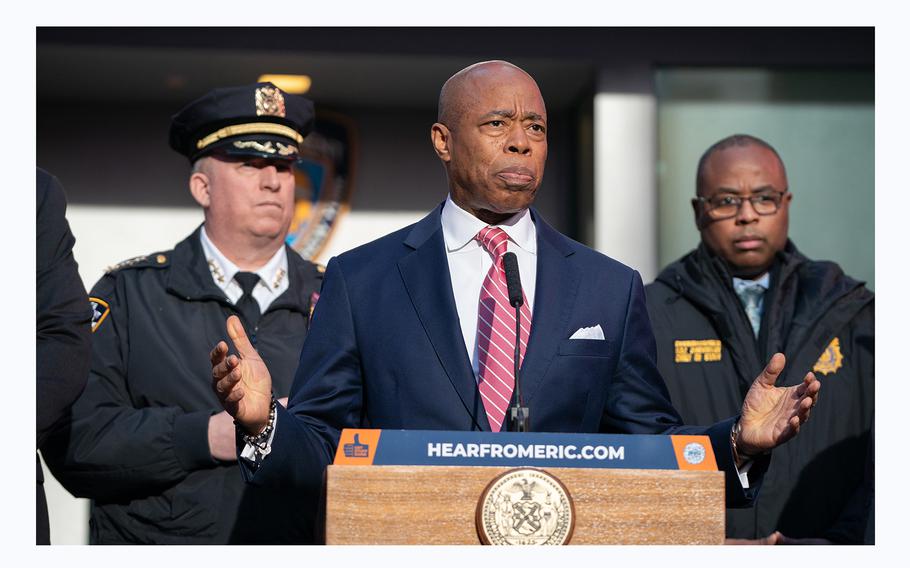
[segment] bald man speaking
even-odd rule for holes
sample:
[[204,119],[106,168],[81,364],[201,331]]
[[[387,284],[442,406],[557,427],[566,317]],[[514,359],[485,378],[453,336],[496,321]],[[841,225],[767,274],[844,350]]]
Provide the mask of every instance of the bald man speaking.
[[270,374],[246,338],[238,319],[228,319],[228,332],[238,353],[231,355],[224,341],[212,351],[213,385],[228,412],[235,417],[244,446],[244,475],[250,483],[280,485],[315,511],[324,469],[332,461],[342,428],[506,431],[506,410],[514,396],[515,311],[508,303],[502,260],[504,251],[515,253],[523,286],[519,345],[521,388],[525,406],[531,407],[533,431],[647,434],[701,433],[711,436],[719,464],[727,473],[727,502],[747,502],[755,496],[756,483],[742,483],[735,465],[750,462],[752,475],[761,472],[766,451],[792,437],[807,418],[820,386],[810,372],[801,384],[785,389],[773,385],[785,362],[780,354],[773,357],[746,397],[741,414],[708,428],[684,427],[655,364],[655,345],[638,272],[556,232],[531,206],[543,177],[547,151],[547,113],[541,93],[531,75],[505,61],[473,64],[447,80],[439,97],[438,121],[431,126],[431,142],[447,173],[449,190],[446,200],[419,222],[330,260],[321,295],[302,352],[287,411],[273,402]]

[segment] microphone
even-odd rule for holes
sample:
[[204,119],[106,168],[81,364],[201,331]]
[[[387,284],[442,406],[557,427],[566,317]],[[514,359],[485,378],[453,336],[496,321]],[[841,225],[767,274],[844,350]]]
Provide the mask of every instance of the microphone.
[[526,432],[530,430],[529,413],[529,408],[524,406],[522,400],[519,377],[520,357],[520,308],[523,304],[523,298],[517,258],[513,252],[506,252],[503,256],[503,264],[506,280],[509,302],[511,306],[515,308],[516,330],[516,337],[514,355],[515,403],[509,407],[509,431],[518,432]]
[[511,252],[506,252],[503,256],[503,262],[507,286],[508,299],[511,306],[518,308],[523,305],[523,298],[520,279],[520,274],[516,255]]

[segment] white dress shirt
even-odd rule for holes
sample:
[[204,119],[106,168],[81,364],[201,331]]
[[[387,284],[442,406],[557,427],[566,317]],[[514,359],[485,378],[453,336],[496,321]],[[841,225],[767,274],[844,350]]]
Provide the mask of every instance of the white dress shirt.
[[[283,245],[271,258],[267,263],[254,272],[261,278],[254,288],[252,295],[259,305],[260,313],[264,313],[270,304],[289,287],[287,253]],[[240,271],[214,244],[208,237],[204,227],[200,231],[201,245],[215,283],[225,294],[227,298],[232,304],[236,304],[244,292],[233,276]]]
[[[478,370],[476,339],[480,291],[484,280],[492,264],[492,258],[475,237],[479,231],[488,225],[453,202],[448,195],[441,214],[441,222],[456,308],[465,345],[476,378]],[[537,250],[536,227],[527,208],[497,226],[508,234],[507,250],[513,252],[517,257],[525,301],[532,313],[536,284]]]

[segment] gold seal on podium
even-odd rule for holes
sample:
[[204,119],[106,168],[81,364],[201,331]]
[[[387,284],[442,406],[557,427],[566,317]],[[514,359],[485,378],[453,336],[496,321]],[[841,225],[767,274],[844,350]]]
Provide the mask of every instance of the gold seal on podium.
[[475,521],[480,540],[483,544],[502,545],[557,545],[568,544],[573,532],[575,521],[574,506],[567,489],[557,478],[542,470],[530,468],[521,468],[508,471],[494,479],[485,489],[477,505]]

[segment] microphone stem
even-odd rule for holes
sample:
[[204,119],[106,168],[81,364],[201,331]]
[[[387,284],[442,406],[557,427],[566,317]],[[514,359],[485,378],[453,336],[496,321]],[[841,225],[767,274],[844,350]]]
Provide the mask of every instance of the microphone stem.
[[520,330],[520,304],[515,306],[516,318],[516,340],[513,361],[514,359],[514,380],[515,384],[516,400],[518,407],[523,405],[521,394],[519,377],[520,363],[520,343],[521,339]]
[[520,309],[523,304],[523,297],[521,289],[519,269],[517,259],[513,252],[505,252],[502,257],[502,266],[505,274],[508,293],[508,300],[510,305],[515,308],[515,341],[513,358],[514,366],[514,390],[515,404],[509,406],[509,430],[515,432],[526,432],[530,431],[529,416],[529,409],[523,406],[523,399],[521,393],[520,369],[521,349],[521,313]]
[[515,305],[516,313],[516,339],[514,357],[514,376],[515,394],[516,404],[510,407],[510,431],[517,432],[528,432],[530,429],[529,416],[529,409],[523,406],[519,376],[520,366],[520,344],[521,340],[520,329],[520,311],[521,303]]

